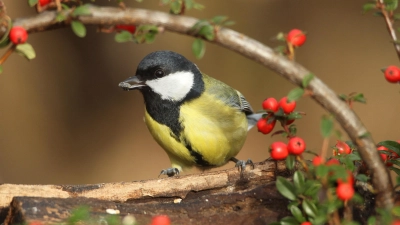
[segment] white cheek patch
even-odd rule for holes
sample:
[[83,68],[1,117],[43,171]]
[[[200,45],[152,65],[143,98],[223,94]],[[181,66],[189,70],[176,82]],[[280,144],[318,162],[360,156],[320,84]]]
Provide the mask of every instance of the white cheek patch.
[[179,101],[186,97],[186,96],[190,91],[194,84],[194,74],[191,72],[185,71],[181,71],[175,73],[164,76],[164,77],[152,80],[146,81],[146,85],[150,87],[154,92],[159,94],[162,99],[166,99],[175,101]]

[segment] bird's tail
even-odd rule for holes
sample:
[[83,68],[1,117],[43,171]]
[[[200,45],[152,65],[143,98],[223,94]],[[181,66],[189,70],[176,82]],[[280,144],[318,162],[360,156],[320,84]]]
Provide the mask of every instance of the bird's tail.
[[263,113],[256,113],[247,115],[248,126],[248,130],[250,130],[258,121],[259,120],[262,118],[263,114],[265,114],[265,112]]

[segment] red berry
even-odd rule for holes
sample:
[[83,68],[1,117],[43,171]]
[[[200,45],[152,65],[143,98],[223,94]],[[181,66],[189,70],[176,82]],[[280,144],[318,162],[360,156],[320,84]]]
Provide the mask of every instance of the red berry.
[[302,46],[305,42],[306,40],[306,36],[303,31],[302,31],[298,29],[293,29],[288,33],[286,38],[287,42],[291,43],[293,46],[298,47]]
[[283,109],[284,113],[289,114],[294,111],[295,107],[296,107],[296,102],[294,101],[288,102],[288,101],[287,97],[283,97],[279,102],[279,106]]
[[279,108],[279,106],[277,100],[274,98],[267,98],[267,99],[263,101],[262,106],[264,110],[270,110],[274,112],[277,112]]
[[400,220],[395,220],[393,221],[392,221],[391,225],[400,225]]
[[340,161],[338,159],[334,158],[331,159],[326,162],[327,167],[328,166],[333,165],[340,165]]
[[320,156],[315,156],[312,161],[312,162],[314,166],[318,166],[322,164],[324,161],[322,157]]
[[351,149],[347,143],[337,140],[337,142],[335,146],[337,149],[339,155],[342,154],[349,154],[351,153]]
[[[385,161],[389,160],[389,155],[385,154],[380,154],[381,159],[385,162],[387,166],[392,166],[393,164],[394,163],[387,162]],[[383,146],[380,146],[376,148],[378,149],[376,150],[380,151],[384,150],[385,151],[390,151],[389,149]]]
[[166,215],[157,215],[159,216],[154,216],[152,219],[152,221],[150,225],[170,225],[171,223],[170,218]]
[[306,147],[306,145],[303,139],[298,137],[294,137],[290,139],[288,143],[287,148],[290,154],[297,155],[299,155],[303,153]]
[[50,0],[39,0],[39,5],[42,7],[50,3],[52,1]]
[[308,221],[304,222],[299,225],[312,225],[312,223]]
[[258,131],[264,134],[266,134],[270,133],[273,129],[276,123],[276,120],[274,120],[270,123],[268,123],[268,117],[266,118],[261,118],[257,123],[257,125]]
[[9,37],[12,43],[17,44],[21,44],[26,42],[28,38],[28,34],[26,30],[22,27],[18,26],[14,26],[16,27],[12,27],[9,34]]
[[348,183],[353,186],[354,186],[354,183],[355,181],[353,173],[351,171],[347,171],[348,177],[347,175],[347,180],[345,180],[345,181],[339,178],[337,181],[338,184],[347,183]]
[[122,25],[115,25],[115,29],[118,31],[122,31],[123,30],[128,31],[133,34],[135,32],[136,28],[136,26],[132,25],[126,25],[120,24]]
[[39,221],[33,221],[28,224],[29,225],[43,225],[43,223]]
[[281,142],[275,142],[270,145],[270,151],[271,157],[275,160],[280,160],[284,159],[288,156],[289,152],[288,151],[287,146],[285,143]]
[[295,120],[296,119],[291,119],[293,120],[287,120],[286,125],[288,125],[292,124]]
[[385,77],[388,82],[392,83],[396,83],[400,81],[400,69],[396,66],[392,66],[394,65],[387,67],[384,72]]
[[355,192],[353,186],[351,184],[347,183],[342,183],[337,186],[336,193],[339,199],[343,200],[344,201],[350,200],[354,195]]

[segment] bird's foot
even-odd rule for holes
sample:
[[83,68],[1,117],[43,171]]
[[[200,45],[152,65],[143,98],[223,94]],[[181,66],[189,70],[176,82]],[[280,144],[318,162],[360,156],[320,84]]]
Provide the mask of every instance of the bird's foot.
[[175,168],[170,168],[166,169],[163,169],[159,175],[159,176],[163,175],[167,175],[169,177],[176,176],[174,175],[179,175],[179,169]]
[[234,162],[235,162],[235,167],[237,167],[240,172],[243,173],[244,169],[245,171],[246,165],[251,165],[253,170],[254,168],[254,164],[252,160],[250,159],[246,160],[248,161],[243,160],[239,160],[235,158],[230,159]]

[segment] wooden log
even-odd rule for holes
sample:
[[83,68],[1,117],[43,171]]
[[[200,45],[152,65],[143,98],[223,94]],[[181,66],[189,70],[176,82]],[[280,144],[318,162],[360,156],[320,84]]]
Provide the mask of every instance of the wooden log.
[[277,174],[284,175],[290,175],[283,162],[265,161],[256,164],[254,169],[246,168],[245,172],[241,175],[235,168],[228,170],[153,180],[89,185],[22,185],[4,184],[0,185],[0,205],[4,207],[0,215],[7,215],[3,224],[12,224],[35,221],[41,221],[45,223],[54,223],[63,221],[70,216],[72,210],[80,205],[90,205],[90,213],[96,218],[100,219],[107,215],[107,209],[119,212],[119,216],[133,215],[140,224],[147,224],[153,215],[167,214],[175,224],[267,224],[289,214],[286,208],[288,201],[277,192],[274,182]]

